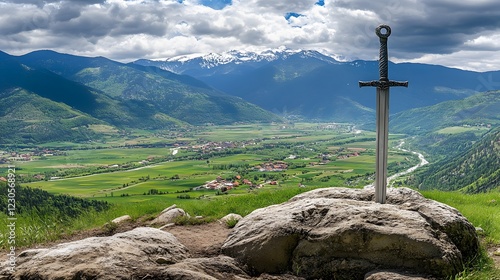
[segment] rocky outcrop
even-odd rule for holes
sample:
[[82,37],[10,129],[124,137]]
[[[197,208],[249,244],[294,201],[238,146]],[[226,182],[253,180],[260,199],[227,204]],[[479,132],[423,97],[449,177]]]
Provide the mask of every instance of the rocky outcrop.
[[396,271],[376,271],[368,273],[365,277],[364,280],[437,280],[437,279],[429,276],[425,276],[417,275],[411,273]]
[[441,203],[426,199],[417,192],[405,188],[389,189],[386,204],[373,203],[373,190],[365,190],[338,188],[319,189],[296,196],[286,203],[271,206],[257,210],[240,220],[222,247],[222,252],[239,260],[248,265],[249,269],[256,275],[263,272],[276,273],[291,271],[295,274],[310,279],[364,279],[365,275],[371,271],[379,269],[385,270],[402,269],[418,273],[431,274],[437,277],[444,277],[455,274],[463,269],[464,262],[468,261],[478,252],[479,244],[475,229],[457,210]]
[[69,243],[60,244],[48,249],[35,249],[22,252],[18,257],[15,272],[11,277],[15,279],[129,279],[134,275],[145,275],[156,272],[158,265],[157,260],[161,259],[165,262],[170,264],[180,262],[189,256],[187,250],[172,234],[153,228],[137,228],[133,230],[108,237],[93,237]]
[[172,234],[153,228],[137,228],[131,231],[117,234],[110,237],[93,237],[74,242],[60,244],[51,248],[27,250],[21,253],[18,258],[17,267],[12,275],[7,268],[0,272],[0,279],[35,279],[39,280],[66,279],[159,279],[214,280],[225,279],[242,280],[246,279],[263,280],[304,280],[303,278],[287,275],[273,275],[263,274],[257,277],[251,277],[244,271],[244,266],[231,257],[219,256],[208,258],[190,258],[186,249]]

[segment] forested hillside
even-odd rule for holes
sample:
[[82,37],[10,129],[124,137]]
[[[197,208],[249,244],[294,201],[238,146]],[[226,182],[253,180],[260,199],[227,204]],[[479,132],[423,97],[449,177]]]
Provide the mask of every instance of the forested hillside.
[[476,193],[483,192],[500,187],[500,127],[496,127],[489,132],[478,142],[473,145],[469,150],[455,157],[448,157],[443,160],[430,164],[410,178],[408,182],[409,184],[422,189],[461,190],[468,193]]
[[436,131],[440,129],[452,126],[465,126],[463,125],[475,126],[479,124],[500,124],[500,118],[499,112],[500,104],[500,91],[489,91],[476,94],[462,100],[455,100],[443,102],[435,105],[408,110],[391,116],[390,127],[392,133],[402,133],[414,135],[421,135],[427,133]]
[[[16,194],[15,198],[16,202],[16,215],[23,215],[47,219],[47,222],[54,220],[62,222],[72,218],[75,218],[84,213],[91,211],[102,211],[109,208],[109,204],[107,202],[92,200],[88,200],[65,195],[57,195],[51,194],[43,190],[35,188],[16,186]],[[0,209],[7,209],[8,189],[5,182],[0,182]]]
[[[196,79],[185,75],[180,75],[153,67],[148,67],[131,64],[124,64],[101,57],[92,58],[76,56],[49,51],[37,51],[15,58],[30,67],[47,69],[64,77],[69,80],[80,83],[98,91],[108,97],[126,104],[128,108],[125,112],[141,114],[147,119],[158,121],[164,120],[169,117],[172,122],[176,120],[191,124],[203,124],[207,123],[222,124],[230,124],[236,122],[265,122],[280,121],[279,117],[253,104],[249,103],[238,97],[228,95],[211,87]],[[134,126],[144,128],[144,123],[140,121],[133,123]]]

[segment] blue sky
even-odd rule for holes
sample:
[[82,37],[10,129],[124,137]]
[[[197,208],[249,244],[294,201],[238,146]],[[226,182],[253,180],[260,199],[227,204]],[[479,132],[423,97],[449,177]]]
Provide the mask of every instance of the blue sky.
[[500,12],[498,0],[410,0],[388,1],[358,0],[145,0],[8,0],[0,2],[0,50],[12,54],[21,54],[40,49],[49,49],[70,54],[90,56],[102,56],[125,62],[141,58],[162,59],[180,55],[238,50],[256,51],[284,46],[291,49],[306,49],[317,50],[346,60],[363,59],[375,60],[378,55],[378,40],[373,30],[382,23],[391,25],[392,33],[389,42],[391,60],[398,62],[402,61],[429,63],[479,71],[500,70]]

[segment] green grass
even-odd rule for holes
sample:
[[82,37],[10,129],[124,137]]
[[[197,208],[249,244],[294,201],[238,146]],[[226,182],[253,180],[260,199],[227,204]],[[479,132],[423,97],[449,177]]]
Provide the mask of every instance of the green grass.
[[449,205],[459,210],[474,226],[482,228],[486,233],[486,235],[490,242],[496,243],[500,243],[500,191],[470,195],[457,192],[449,192],[434,190],[430,191],[422,191],[422,194],[426,197]]
[[[53,226],[55,221],[40,220],[35,216],[18,218],[18,235],[21,246],[37,243],[41,243],[56,240],[63,235],[72,233],[91,228],[102,228],[104,224],[117,217],[128,214],[134,219],[145,217],[153,217],[172,204],[176,204],[192,216],[202,216],[209,220],[219,219],[229,213],[234,213],[245,216],[256,209],[283,202],[300,193],[311,190],[317,187],[300,188],[296,187],[281,187],[273,189],[262,189],[248,192],[244,195],[225,195],[201,199],[178,199],[173,195],[149,195],[131,196],[126,198],[114,196],[100,199],[113,203],[113,207],[102,214],[89,213],[77,219],[72,223],[63,228]],[[456,208],[477,227],[481,227],[485,230],[487,242],[496,244],[500,243],[500,192],[486,194],[466,195],[456,192],[426,191],[422,194],[428,198],[436,200]],[[491,261],[484,253],[472,269],[468,269],[454,279],[461,280],[497,279],[500,275],[500,271],[493,268]],[[6,232],[0,232],[5,236]],[[1,248],[6,244],[0,244]]]
[[490,129],[486,127],[479,127],[471,126],[467,127],[461,126],[450,126],[452,127],[447,127],[439,130],[435,132],[442,134],[457,134],[467,132],[484,133],[488,131]]
[[74,150],[66,151],[67,155],[51,156],[45,157],[44,161],[37,157],[34,161],[24,162],[16,162],[16,166],[22,169],[22,173],[42,173],[45,171],[57,169],[73,168],[85,166],[96,166],[120,164],[148,159],[148,157],[160,157],[172,154],[172,151],[168,148],[111,148],[109,149],[98,149]]
[[449,192],[434,190],[429,191],[422,191],[423,196],[444,203],[453,207],[460,211],[475,227],[480,227],[485,231],[485,235],[483,239],[483,246],[481,254],[472,268],[465,269],[462,274],[457,276],[454,280],[467,280],[500,279],[500,269],[495,267],[491,259],[487,256],[486,247],[492,245],[496,245],[500,244],[500,191],[496,191],[471,195],[458,192]]
[[[112,202],[111,209],[103,213],[88,213],[66,224],[39,218],[35,215],[19,217],[18,232],[20,246],[26,246],[56,240],[67,234],[94,228],[100,228],[112,219],[124,215],[129,215],[134,219],[149,219],[174,203],[193,216],[203,216],[210,220],[221,218],[230,212],[244,216],[258,208],[281,203],[298,194],[318,187],[345,186],[347,180],[353,179],[353,186],[364,185],[366,174],[374,173],[374,150],[374,133],[351,134],[325,130],[317,130],[315,124],[296,124],[295,127],[284,128],[276,125],[247,125],[211,127],[188,137],[220,141],[236,141],[267,138],[247,153],[212,157],[207,164],[206,160],[193,160],[166,162],[137,169],[52,181],[42,181],[23,185],[39,187],[52,193],[60,193]],[[261,189],[250,191],[247,186],[241,186],[226,195],[215,196],[215,191],[202,190],[189,192],[191,199],[179,199],[180,192],[200,185],[219,176],[226,178],[238,174],[235,170],[214,170],[212,166],[228,164],[247,164],[252,166],[271,159],[281,159],[291,154],[299,155],[297,159],[287,161],[306,166],[268,175],[279,175],[279,186],[267,185]],[[56,156],[37,161],[15,164],[20,167],[19,172],[40,172],[61,168],[72,168],[76,166],[108,165],[142,160],[150,156],[164,156],[172,152],[167,148],[120,148],[68,151],[68,156]],[[425,191],[425,196],[455,207],[476,226],[485,229],[487,242],[500,244],[500,193],[472,195],[434,191]],[[343,159],[335,159],[324,165],[309,165],[320,161],[317,155],[325,152],[333,152],[339,148],[365,148],[360,156]],[[458,279],[493,279],[491,275],[500,275],[488,265],[487,258],[483,258],[484,265],[466,273]],[[409,155],[398,152],[389,151],[389,163],[406,161]],[[0,221],[0,248],[5,248],[5,228]],[[142,195],[152,189],[170,193],[162,195]],[[128,142],[148,141],[146,137],[135,135]],[[391,135],[391,145],[395,145],[402,135]],[[262,172],[250,171],[244,177],[251,179]],[[259,145],[276,145],[276,147],[259,150]],[[179,180],[169,180],[173,175],[179,175]],[[297,188],[300,183],[306,184],[307,188]],[[287,175],[287,180],[282,179],[281,174]],[[149,181],[140,180],[149,176]],[[0,213],[0,219],[6,217]],[[354,152],[346,149],[345,153]]]

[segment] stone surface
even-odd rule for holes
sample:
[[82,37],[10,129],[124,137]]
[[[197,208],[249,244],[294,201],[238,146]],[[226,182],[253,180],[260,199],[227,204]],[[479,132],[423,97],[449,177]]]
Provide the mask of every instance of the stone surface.
[[418,275],[406,272],[392,271],[375,271],[369,273],[365,275],[365,279],[363,280],[438,280],[435,278],[430,276],[426,276]]
[[170,266],[164,270],[164,275],[168,277],[165,279],[198,279],[202,280],[235,279],[251,279],[242,269],[238,267],[238,263],[232,258],[224,256],[219,256],[212,258],[200,258],[188,259]]
[[240,220],[223,245],[222,252],[247,264],[251,272],[256,275],[263,272],[276,273],[291,271],[295,274],[310,279],[318,278],[329,279],[364,279],[365,274],[376,269],[402,269],[442,277],[452,275],[462,270],[464,261],[471,259],[478,251],[479,243],[474,227],[455,209],[443,204],[423,198],[418,192],[403,188],[388,190],[387,204],[380,204],[373,202],[373,190],[364,190],[340,188],[316,189],[299,195],[284,203],[256,210]]
[[186,248],[171,234],[157,229],[144,227],[106,237],[93,237],[73,242],[60,244],[48,249],[37,249],[24,251],[18,255],[16,271],[12,276],[13,279],[129,279],[133,275],[147,275],[161,267],[157,262],[160,258],[162,263],[176,263],[185,259],[189,256]]
[[119,217],[112,220],[111,222],[117,224],[124,223],[122,222],[130,221],[132,219],[129,215],[126,215]]
[[65,243],[46,249],[34,249],[25,251],[20,254],[18,261],[18,266],[14,274],[0,273],[0,279],[39,279],[148,279],[213,280],[225,279],[238,280],[250,279],[259,280],[304,280],[304,278],[288,275],[273,275],[263,274],[257,277],[252,277],[242,268],[246,267],[231,257],[221,255],[208,258],[189,258],[184,246],[177,242],[171,234],[152,228],[138,228],[128,232],[117,234],[111,237],[89,238],[75,242]]
[[166,224],[173,223],[177,217],[182,216],[189,216],[183,209],[179,208],[175,205],[175,204],[165,209],[160,213],[158,217],[151,221],[151,224]]

